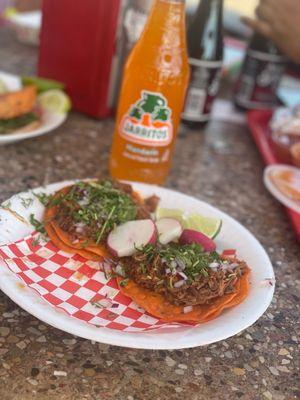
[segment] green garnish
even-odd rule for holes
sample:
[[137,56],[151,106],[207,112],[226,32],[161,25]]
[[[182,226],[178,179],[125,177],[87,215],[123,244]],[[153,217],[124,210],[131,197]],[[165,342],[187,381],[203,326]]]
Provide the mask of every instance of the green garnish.
[[44,193],[35,194],[41,203],[47,206],[55,206],[63,203],[63,210],[64,214],[71,217],[74,224],[81,224],[89,228],[90,234],[97,244],[117,225],[136,219],[137,211],[137,206],[130,196],[119,189],[114,187],[112,182],[105,180],[106,181],[76,182],[71,188],[68,193],[54,196],[48,196]]
[[[105,231],[114,212],[116,208],[116,205],[114,205],[111,209],[111,210],[105,222],[102,227],[100,232],[97,236],[96,244],[98,244],[102,238],[103,234]],[[96,218],[97,220],[97,216],[96,214]]]
[[41,241],[43,241],[43,239],[45,239],[42,234],[39,234],[37,237],[32,240],[32,246],[35,247],[39,245],[40,245]]
[[31,198],[20,198],[22,206],[25,208],[29,208],[33,203],[33,199]]
[[[200,274],[208,277],[209,265],[210,263],[222,260],[217,252],[204,252],[204,251],[201,245],[195,243],[193,244],[181,245],[175,243],[163,246],[146,245],[138,250],[143,254],[146,255],[148,261],[151,261],[157,254],[167,269],[173,270],[181,266],[188,279],[193,281]],[[172,277],[170,277],[169,282],[170,287],[172,287]]]
[[23,76],[21,77],[22,85],[24,86],[31,85],[35,85],[39,94],[40,93],[50,90],[55,89],[59,89],[63,90],[65,85],[62,83],[58,81],[38,77],[34,76]]
[[125,279],[121,281],[120,280],[119,284],[121,287],[125,287],[127,284],[129,280],[130,279]]
[[44,234],[45,233],[46,233],[44,225],[44,223],[39,221],[35,218],[34,214],[30,214],[30,221],[31,225],[35,228],[36,231]]
[[5,209],[9,210],[11,206],[12,205],[10,200],[7,201],[0,206],[2,207],[0,208]]
[[50,195],[46,195],[48,194],[42,192],[40,193],[35,193],[34,195],[44,206],[48,205],[49,202],[52,196]]
[[5,120],[4,119],[0,120],[0,134],[4,134],[8,133],[17,129],[19,129],[39,119],[37,115],[33,113],[28,113],[17,117]]

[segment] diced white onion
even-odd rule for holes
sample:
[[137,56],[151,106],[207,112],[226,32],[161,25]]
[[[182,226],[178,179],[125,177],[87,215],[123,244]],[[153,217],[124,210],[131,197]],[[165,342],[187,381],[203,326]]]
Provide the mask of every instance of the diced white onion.
[[180,288],[181,287],[185,284],[185,280],[183,279],[181,280],[180,280],[174,283],[174,287],[176,288]]
[[189,279],[188,278],[186,274],[180,271],[180,272],[177,273],[185,280]]
[[210,267],[208,268],[214,269],[214,270],[219,268],[220,266],[221,265],[217,262],[213,262],[208,265]]
[[110,273],[111,275],[112,269],[111,265],[106,262],[103,262],[102,265],[104,272],[105,275],[108,280]]
[[124,277],[125,277],[125,273],[123,268],[121,264],[117,264],[116,268],[115,266],[115,271],[117,275]]
[[99,301],[98,299],[97,304],[100,306],[104,308],[108,308],[112,306],[113,302],[109,299],[105,298],[100,300]]
[[86,206],[89,202],[88,198],[84,198],[86,197],[82,198],[82,199],[78,201],[78,204],[81,206]]
[[186,266],[185,265],[180,259],[176,259],[177,265],[183,270],[184,270]]
[[85,223],[81,222],[76,223],[74,224],[76,228],[81,228],[85,227]]
[[192,311],[193,311],[193,306],[185,306],[183,309],[184,314],[188,313]]

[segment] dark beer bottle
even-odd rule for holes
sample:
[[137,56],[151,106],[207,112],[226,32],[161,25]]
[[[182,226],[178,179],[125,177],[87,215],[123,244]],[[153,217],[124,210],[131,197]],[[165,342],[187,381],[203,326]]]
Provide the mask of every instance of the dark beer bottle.
[[223,57],[223,28],[222,24],[223,14],[223,0],[201,0],[195,14],[188,28],[188,44],[189,60],[191,71],[191,77],[182,118],[184,123],[192,129],[196,129],[205,125],[209,119],[213,101],[218,91],[219,87]]
[[279,84],[287,62],[286,58],[278,49],[273,42],[258,33],[254,33],[249,43],[246,54],[239,77],[236,84],[234,101],[237,107],[244,110],[255,109],[262,109],[271,108],[279,104],[276,96],[277,90]]

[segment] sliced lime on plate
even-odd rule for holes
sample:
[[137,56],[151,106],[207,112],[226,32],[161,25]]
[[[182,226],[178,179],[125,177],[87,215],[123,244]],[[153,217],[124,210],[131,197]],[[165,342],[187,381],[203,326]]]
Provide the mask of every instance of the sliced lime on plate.
[[37,89],[38,93],[43,93],[43,92],[55,89],[60,89],[60,90],[64,89],[64,84],[60,82],[53,80],[32,76],[23,76],[21,77],[22,85],[24,86],[31,85],[35,85]]
[[4,94],[8,92],[8,88],[4,81],[1,78],[0,81],[0,95]]
[[45,92],[39,95],[37,100],[39,105],[45,110],[51,111],[56,113],[63,114],[67,113],[70,110],[71,106],[71,101],[69,97],[61,90],[57,89],[53,89]]
[[184,229],[191,229],[202,233],[212,239],[216,237],[219,233],[221,229],[222,225],[222,220],[204,216],[196,213],[189,214],[187,217],[182,210],[178,209],[162,208],[158,207],[156,211],[156,219],[158,220],[162,218],[173,218],[178,220],[182,225]]
[[219,233],[221,229],[222,225],[222,220],[208,217],[200,215],[200,214],[193,213],[188,216],[186,220],[186,224],[188,229],[190,229],[198,231],[204,234],[210,238],[212,239],[216,237]]

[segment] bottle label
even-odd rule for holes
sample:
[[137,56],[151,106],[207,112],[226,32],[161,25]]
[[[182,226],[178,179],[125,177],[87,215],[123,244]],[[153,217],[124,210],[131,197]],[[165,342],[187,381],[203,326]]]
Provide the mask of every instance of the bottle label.
[[147,146],[168,146],[172,141],[173,137],[172,112],[168,105],[167,99],[162,94],[148,91],[142,91],[141,96],[128,110],[121,121],[119,134],[129,141]]
[[189,61],[191,68],[191,75],[190,84],[188,89],[184,111],[181,118],[191,121],[199,122],[206,121],[209,119],[214,98],[215,98],[219,88],[221,73],[222,61],[204,61],[191,58]]
[[260,53],[251,50],[247,53],[240,77],[237,84],[236,103],[247,108],[263,108],[267,105],[273,105],[277,103],[276,94],[279,83],[285,67],[285,58],[281,56],[274,57],[274,55],[264,54],[264,58]]

